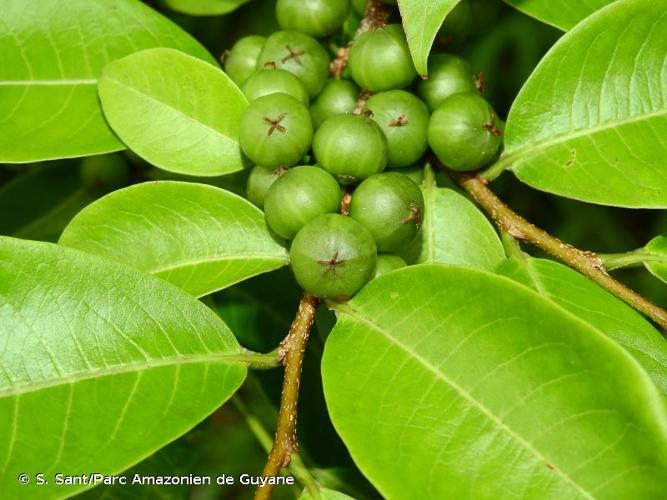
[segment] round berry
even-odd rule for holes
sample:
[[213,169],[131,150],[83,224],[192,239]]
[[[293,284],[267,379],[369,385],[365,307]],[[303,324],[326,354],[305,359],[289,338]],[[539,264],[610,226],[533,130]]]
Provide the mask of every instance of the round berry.
[[351,0],[352,6],[355,12],[361,16],[364,16],[365,14],[368,3],[369,0]]
[[131,170],[121,154],[110,154],[91,156],[83,159],[80,168],[80,177],[83,187],[87,190],[94,193],[107,193],[125,186],[129,184],[131,180]]
[[389,172],[372,176],[360,184],[353,193],[350,209],[350,216],[366,227],[373,236],[377,244],[378,250],[382,252],[392,252],[403,248],[415,238],[420,229],[424,210],[424,201],[420,188],[407,176],[398,172]]
[[325,171],[317,167],[311,166],[302,166],[290,169],[275,182],[269,189],[264,202],[264,209],[268,225],[279,235],[287,239],[292,239],[299,230],[307,223],[316,217],[322,214],[337,212],[340,206],[341,193],[339,185],[333,177]]
[[287,171],[286,167],[268,168],[261,166],[256,166],[252,168],[247,180],[246,191],[246,198],[260,208],[264,208],[264,202],[269,189],[277,179]]
[[380,254],[377,258],[376,266],[375,271],[373,279],[397,269],[402,268],[407,266],[406,262],[400,257],[396,255],[390,254]]
[[429,145],[440,161],[453,170],[464,171],[474,170],[483,166],[495,157],[502,143],[502,124],[490,104],[483,98],[477,94],[469,93],[460,93],[451,96],[444,100],[432,115],[429,122],[428,139]]
[[269,36],[258,59],[258,69],[266,67],[274,67],[288,71],[300,79],[306,88],[311,98],[317,96],[324,86],[329,76],[329,58],[327,52],[319,42],[310,36],[294,31],[278,31]]
[[261,70],[254,73],[246,80],[241,89],[250,103],[251,102],[262,96],[276,93],[283,93],[291,96],[298,100],[304,104],[308,105],[309,101],[309,96],[304,86],[298,78],[285,70],[276,69],[274,70]]
[[387,166],[391,168],[400,168],[409,166],[421,158],[427,148],[427,134],[429,115],[426,105],[418,98],[409,92],[401,90],[393,90],[376,94],[367,101],[366,108],[372,113],[371,117],[381,128],[387,140],[388,146],[388,161]]
[[295,30],[314,37],[322,37],[331,34],[343,25],[350,12],[350,0],[278,0],[276,6],[276,15],[281,28],[285,30]]
[[417,76],[402,27],[397,24],[392,24],[361,35],[353,45],[349,55],[349,67],[353,78],[361,87],[373,92],[377,92],[406,87]]
[[331,80],[324,88],[317,98],[312,104],[310,109],[314,127],[317,128],[329,117],[341,114],[350,113],[354,111],[359,96],[360,90],[354,83],[346,80]]
[[451,95],[464,92],[468,93],[472,93],[476,92],[476,87],[475,78],[468,62],[463,59],[453,55],[440,53],[442,54],[433,54],[430,58],[428,64],[428,79],[420,81],[417,85],[417,94],[426,104],[431,111],[435,110],[441,102]]
[[282,93],[277,93],[261,97],[252,102],[241,119],[239,140],[244,153],[255,163],[267,167],[290,166],[298,163],[309,150],[313,135],[313,130],[309,111],[303,104],[292,97]]
[[304,290],[319,297],[344,300],[352,296],[373,277],[377,256],[376,245],[370,233],[354,219],[338,214],[322,215],[308,223],[298,232],[290,248],[290,261],[296,280]]
[[350,114],[332,116],[323,122],[315,134],[313,141],[313,150],[317,163],[323,168],[332,174],[343,184],[351,184],[384,170],[387,160],[387,143],[383,133],[376,123],[366,117]]
[[243,84],[255,71],[259,55],[266,41],[265,37],[254,35],[241,38],[237,41],[227,55],[224,62],[224,70],[233,81],[239,86]]

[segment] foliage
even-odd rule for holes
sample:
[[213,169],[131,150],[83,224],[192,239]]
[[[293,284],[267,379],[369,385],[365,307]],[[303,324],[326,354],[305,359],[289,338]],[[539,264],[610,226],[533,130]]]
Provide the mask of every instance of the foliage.
[[[6,498],[251,498],[252,488],[238,484],[239,474],[261,475],[262,461],[298,482],[274,489],[274,498],[608,498],[655,499],[667,492],[667,313],[613,279],[629,280],[647,297],[667,300],[667,178],[667,47],[666,0],[459,0],[337,1],[326,18],[276,19],[274,0],[2,0],[0,14],[0,428],[0,489]],[[426,153],[427,109],[415,95],[417,73],[424,77],[441,52],[453,53],[467,95],[450,91],[445,68],[430,83],[442,104],[477,101],[484,114],[462,104],[460,124],[438,123]],[[55,483],[56,474],[234,475],[236,486],[134,486]],[[222,50],[248,34],[254,37],[255,89],[240,88],[217,64]],[[278,66],[301,98],[260,97]],[[493,189],[517,212],[578,246],[610,253],[585,252],[541,232],[499,201],[480,200],[480,189]],[[253,160],[261,164],[252,195],[243,197]],[[355,186],[368,176],[367,187],[396,181],[391,189],[367,188],[354,203]],[[378,257],[396,264],[387,274],[374,273]],[[528,247],[528,242],[563,260],[561,264]],[[369,100],[361,84],[385,91]],[[406,103],[418,108],[420,119],[407,118]],[[378,46],[402,57],[377,58]],[[398,151],[410,159],[389,161]]]

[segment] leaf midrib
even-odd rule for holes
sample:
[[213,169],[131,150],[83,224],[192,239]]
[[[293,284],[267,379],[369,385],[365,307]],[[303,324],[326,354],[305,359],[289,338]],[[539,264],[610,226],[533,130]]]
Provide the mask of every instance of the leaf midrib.
[[244,254],[239,254],[237,255],[231,255],[223,257],[215,258],[191,259],[193,260],[183,261],[159,268],[151,269],[151,274],[155,274],[173,271],[179,269],[186,268],[202,264],[212,264],[220,262],[235,260],[265,260],[280,263],[285,263],[289,262],[285,253],[281,258],[281,256],[266,254],[256,254],[252,255]]
[[119,80],[108,76],[103,77],[113,83],[135,94],[140,95],[158,106],[162,106],[167,109],[184,118],[185,120],[190,122],[213,133],[213,134],[222,138],[224,142],[239,146],[239,142],[230,136],[226,135],[223,131],[216,129],[181,110],[168,103],[158,99]]
[[8,80],[0,81],[0,87],[7,86],[7,87],[18,86],[66,86],[89,85],[96,85],[98,81],[97,79],[65,79],[61,80]]
[[164,359],[154,359],[144,360],[140,362],[126,363],[95,369],[88,372],[75,373],[65,377],[24,384],[10,390],[0,390],[0,398],[12,397],[44,389],[96,379],[110,376],[143,371],[158,368],[171,366],[175,367],[184,365],[202,363],[223,363],[243,365],[248,365],[252,352],[243,350],[233,353],[200,354],[180,356]]
[[481,402],[476,399],[466,390],[448,377],[429,361],[401,342],[384,329],[348,305],[340,305],[335,308],[337,312],[348,315],[351,319],[359,321],[384,336],[385,338],[411,356],[437,377],[454,389],[459,395],[486,416],[498,429],[503,431],[542,463],[547,463],[553,467],[553,471],[585,497],[594,500],[593,495],[587,491],[551,460],[544,456],[540,451],[514,431]]
[[608,121],[589,128],[571,131],[564,134],[555,136],[553,139],[536,143],[532,146],[523,146],[502,156],[497,163],[509,165],[525,160],[553,147],[581,137],[592,136],[604,131],[630,124],[643,121],[647,121],[653,118],[658,118],[663,116],[667,116],[667,107],[647,114],[634,115],[625,119]]

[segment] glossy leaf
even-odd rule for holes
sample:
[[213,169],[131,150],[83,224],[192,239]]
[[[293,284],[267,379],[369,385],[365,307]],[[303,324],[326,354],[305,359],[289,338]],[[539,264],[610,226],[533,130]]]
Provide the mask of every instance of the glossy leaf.
[[607,335],[627,349],[653,378],[657,386],[667,395],[667,343],[660,333],[645,319],[630,307],[579,273],[561,264],[552,261],[527,257],[520,260],[514,259],[506,260],[496,271],[529,287]]
[[427,65],[428,57],[437,34],[446,17],[456,6],[461,0],[441,0],[437,1],[427,0],[397,0],[404,28],[415,67],[420,75],[427,75],[428,71]]
[[[319,495],[321,500],[354,500],[353,498],[341,492],[340,492],[326,488],[321,488],[319,491]],[[313,500],[314,497],[305,489],[302,494],[298,500]]]
[[[61,497],[86,487],[57,487],[52,474],[116,473],[137,462],[191,428],[224,402],[241,384],[245,376],[244,353],[225,324],[207,307],[169,284],[119,264],[61,246],[2,237],[0,241],[0,405],[0,422],[4,431],[0,437],[0,485],[5,498],[39,497],[44,498]],[[20,472],[43,472],[50,485],[22,485],[16,480]]]
[[238,141],[240,121],[248,103],[240,90],[224,72],[201,60],[172,49],[157,48],[138,52],[105,66],[99,82],[99,94],[105,116],[113,129],[128,147],[149,163],[169,171],[191,175],[216,176],[241,170],[247,166]]
[[165,279],[196,296],[202,296],[248,278],[286,265],[288,261],[286,250],[273,239],[267,228],[262,212],[241,197],[209,185],[167,181],[140,184],[113,192],[90,205],[76,216],[61,235],[60,244],[73,247],[123,263]]
[[667,72],[664,62],[667,55],[667,11],[664,3],[651,0],[622,0],[599,11],[561,38],[544,58],[521,91],[510,111],[506,132],[506,151],[501,161],[511,166],[519,179],[537,189],[585,201],[615,206],[667,208],[667,172],[663,159],[667,154]]
[[0,128],[0,162],[30,162],[49,159],[90,155],[124,149],[123,145],[106,124],[98,100],[96,84],[101,70],[109,62],[145,48],[161,46],[172,47],[213,63],[213,59],[201,45],[178,27],[139,1],[132,0],[3,0],[0,9]]
[[667,414],[663,396],[637,362],[611,339],[532,291],[503,277],[460,267],[428,265],[405,268],[371,282],[347,304],[336,305],[339,321],[326,343],[323,365],[324,390],[332,420],[360,468],[386,498],[616,498],[651,499],[661,496],[667,486]]
[[209,16],[225,14],[233,11],[251,0],[162,0],[163,4],[175,11],[195,16]]
[[650,272],[661,280],[667,283],[667,235],[660,235],[652,240],[646,245],[645,250],[647,254],[647,257],[644,263],[645,266]]
[[556,27],[564,31],[571,29],[578,23],[595,12],[597,10],[613,2],[615,0],[580,0],[576,1],[568,0],[504,0],[508,3],[524,13],[541,21]]
[[505,259],[504,251],[498,235],[492,225],[473,203],[453,189],[438,187],[427,179],[422,187],[425,205],[424,223],[419,238],[413,242],[405,253],[407,260],[417,263],[432,263],[455,264],[491,271]]

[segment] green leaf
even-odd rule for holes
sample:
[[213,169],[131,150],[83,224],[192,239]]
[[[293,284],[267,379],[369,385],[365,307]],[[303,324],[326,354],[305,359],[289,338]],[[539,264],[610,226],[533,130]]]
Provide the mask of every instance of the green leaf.
[[541,21],[556,27],[564,31],[569,30],[582,20],[589,16],[599,9],[613,2],[615,0],[580,0],[576,1],[568,0],[504,0],[509,4],[524,13]]
[[664,63],[667,53],[667,17],[663,2],[648,0],[623,0],[599,11],[561,38],[544,58],[521,91],[510,111],[506,132],[506,150],[500,163],[511,166],[519,179],[537,189],[580,200],[613,206],[659,208],[667,208],[667,177],[663,159],[667,156],[667,78]]
[[[322,488],[319,490],[320,500],[354,500],[353,498],[341,492],[340,492],[326,488]],[[306,490],[304,490],[298,500],[313,500],[314,497]]]
[[240,121],[247,106],[247,100],[228,76],[219,69],[198,59],[173,49],[156,48],[142,51],[113,62],[105,67],[99,82],[99,94],[105,116],[112,128],[131,150],[153,165],[177,173],[205,176],[217,176],[241,170],[247,166],[238,141]]
[[40,165],[30,171],[18,176],[0,188],[0,214],[11,214],[10,216],[0,217],[0,234],[30,239],[56,241],[67,224],[78,212],[95,199],[93,195],[85,190],[81,185],[78,165],[70,161],[64,161],[49,165]]
[[644,262],[645,267],[655,276],[667,283],[667,235],[660,235],[649,242],[645,247],[646,259]]
[[667,396],[667,343],[660,333],[636,311],[579,273],[561,264],[552,261],[527,257],[523,259],[511,259],[500,265],[497,272],[529,287],[610,337],[627,349],[653,378],[656,384]]
[[398,0],[398,4],[409,47],[415,67],[420,75],[427,75],[428,71],[427,62],[430,51],[436,36],[447,15],[456,7],[460,0],[441,0],[437,1],[427,0]]
[[0,10],[0,125],[0,162],[17,163],[96,154],[124,149],[123,145],[108,127],[102,114],[97,95],[97,77],[107,63],[141,49],[159,46],[173,47],[214,63],[213,59],[201,45],[178,27],[139,1],[129,0],[3,0]]
[[233,11],[251,0],[161,0],[163,4],[175,11],[195,16],[209,16],[225,14]]
[[435,183],[429,181],[428,176],[422,187],[425,204],[424,222],[419,239],[415,240],[405,252],[406,260],[417,263],[433,263],[456,264],[491,271],[505,259],[505,254],[498,235],[489,221],[476,207],[473,203],[453,189],[436,187]]
[[109,194],[87,207],[75,217],[62,234],[59,243],[127,264],[165,279],[196,296],[202,296],[248,278],[287,265],[287,251],[273,239],[267,228],[262,212],[241,197],[209,185],[169,181],[160,181],[135,185]]
[[448,266],[427,265],[405,268],[371,282],[347,304],[336,305],[339,322],[327,341],[323,362],[323,381],[328,407],[335,427],[347,445],[355,462],[386,498],[613,498],[653,499],[662,495],[667,485],[667,410],[663,397],[639,364],[612,340],[529,289],[506,278],[475,270]]
[[[0,438],[0,488],[6,498],[49,498],[67,496],[86,486],[56,486],[53,474],[57,472],[74,475],[94,472],[116,474],[149,455],[201,421],[237,390],[246,375],[244,352],[224,323],[209,308],[172,286],[148,275],[85,253],[55,245],[1,237],[0,242],[0,390],[0,424],[5,431]],[[16,478],[21,473],[43,472],[50,485],[21,485]]]

